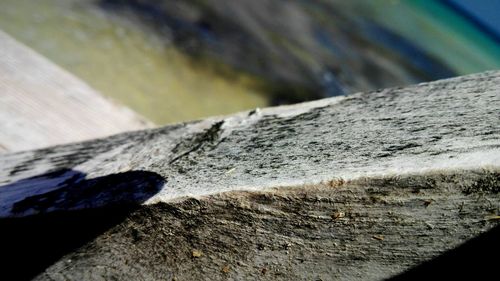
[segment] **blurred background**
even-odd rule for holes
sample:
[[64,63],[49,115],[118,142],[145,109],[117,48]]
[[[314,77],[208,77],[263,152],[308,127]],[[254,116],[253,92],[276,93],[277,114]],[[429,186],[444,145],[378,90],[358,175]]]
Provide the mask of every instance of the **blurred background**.
[[0,0],[0,29],[79,78],[103,95],[130,108],[157,125],[235,112],[265,106],[291,103],[389,87],[400,86],[499,68],[500,64],[500,1],[488,0],[410,0],[406,1],[384,0],[373,1],[367,0],[346,1],[334,0],[190,0]]

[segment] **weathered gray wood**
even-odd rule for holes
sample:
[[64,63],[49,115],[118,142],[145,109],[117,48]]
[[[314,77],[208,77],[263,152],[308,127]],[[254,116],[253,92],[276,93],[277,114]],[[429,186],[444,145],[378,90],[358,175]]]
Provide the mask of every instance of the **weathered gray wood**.
[[[59,242],[53,247],[60,252],[41,268],[30,267],[40,280],[85,280],[134,279],[153,280],[232,279],[377,280],[393,276],[433,258],[482,233],[495,231],[500,212],[500,71],[479,74],[398,89],[392,89],[278,108],[271,108],[144,131],[123,134],[104,139],[34,151],[1,155],[0,160],[0,214],[4,228],[10,230],[0,242],[22,236],[16,229],[30,229],[31,222],[55,226],[51,236],[70,231],[64,227],[66,223],[80,220],[84,232],[94,233],[89,237],[75,231],[80,243],[64,248]],[[472,259],[462,256],[451,258],[459,265],[452,271],[463,275],[469,268],[478,274],[493,266],[491,261],[476,253]],[[479,253],[493,249],[486,238],[479,238]],[[438,262],[442,276],[451,269],[445,258],[444,264]]]
[[150,128],[152,124],[125,107],[107,100],[80,80],[15,40],[0,30],[0,152],[25,150],[46,147],[71,142],[87,140],[110,135],[125,131]]

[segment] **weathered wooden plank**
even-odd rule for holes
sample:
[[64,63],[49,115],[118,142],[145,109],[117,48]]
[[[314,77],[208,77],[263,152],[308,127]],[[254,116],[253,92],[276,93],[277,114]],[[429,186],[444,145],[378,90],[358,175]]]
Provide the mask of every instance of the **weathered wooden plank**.
[[[497,223],[500,212],[500,71],[479,74],[407,87],[283,107],[271,108],[144,131],[121,134],[104,139],[0,156],[0,227],[10,231],[0,232],[0,241],[4,241],[8,264],[25,261],[27,277],[39,274],[37,280],[103,280],[114,279],[179,280],[264,279],[377,280],[394,276],[436,257],[483,233],[498,233]],[[444,262],[429,263],[438,269],[437,276],[474,274],[478,276],[492,271],[493,263],[485,253],[494,251],[490,234],[476,239],[474,250],[459,250]],[[430,274],[424,266],[410,274]],[[62,237],[72,237],[68,243],[62,243]],[[41,237],[25,234],[39,232]]]
[[64,143],[80,141],[107,136],[121,132],[131,130],[143,129],[151,127],[151,123],[124,107],[104,98],[94,90],[80,80],[15,40],[0,30],[0,152],[25,150],[45,147]]

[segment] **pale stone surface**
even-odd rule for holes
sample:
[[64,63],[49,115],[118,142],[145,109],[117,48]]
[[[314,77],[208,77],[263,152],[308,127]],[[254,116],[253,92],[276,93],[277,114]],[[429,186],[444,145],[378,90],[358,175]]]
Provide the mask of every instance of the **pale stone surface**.
[[[498,230],[500,167],[500,71],[479,74],[396,89],[390,89],[280,108],[270,108],[144,131],[121,134],[109,138],[33,151],[8,154],[0,156],[0,214],[4,229],[13,229],[3,240],[20,235],[15,229],[33,220],[44,225],[54,225],[55,237],[65,230],[64,224],[81,219],[81,226],[90,228],[71,234],[82,239],[75,245],[55,247],[61,252],[32,268],[40,280],[127,279],[161,280],[220,279],[278,279],[367,280],[387,278],[437,256],[479,234]],[[486,274],[491,261],[481,256],[465,262]],[[451,274],[466,274],[467,266],[457,266]],[[485,247],[486,237],[477,249],[488,252],[496,248]],[[450,269],[450,260],[437,275],[444,276]],[[467,259],[459,255],[453,262],[462,263]],[[128,206],[126,210],[114,211],[117,206]],[[193,256],[193,251],[202,251],[203,255]],[[83,237],[89,230],[93,235]]]
[[0,153],[40,148],[71,142],[87,140],[110,135],[125,131],[151,128],[152,124],[125,107],[104,98],[98,93],[80,80],[15,40],[0,30]]

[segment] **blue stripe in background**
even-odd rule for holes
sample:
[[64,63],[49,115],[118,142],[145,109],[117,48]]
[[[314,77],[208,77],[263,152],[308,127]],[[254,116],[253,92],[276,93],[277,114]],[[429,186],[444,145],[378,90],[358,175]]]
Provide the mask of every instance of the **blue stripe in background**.
[[500,44],[500,0],[440,0],[444,3],[466,18],[482,31]]

